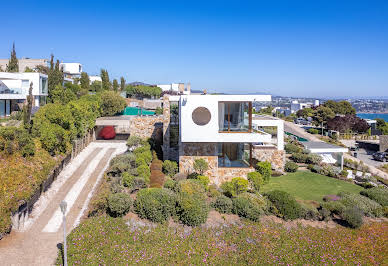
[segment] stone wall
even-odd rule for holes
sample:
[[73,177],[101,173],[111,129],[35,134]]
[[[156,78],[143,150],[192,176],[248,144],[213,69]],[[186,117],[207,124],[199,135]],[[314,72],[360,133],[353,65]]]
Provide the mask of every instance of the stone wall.
[[380,142],[379,146],[379,150],[382,152],[384,152],[388,150],[388,135],[380,135],[379,144]]
[[170,133],[169,129],[170,125],[170,106],[169,97],[170,96],[166,95],[163,98],[163,119],[164,117],[163,126],[163,160],[167,160],[171,157],[169,157],[170,151]]
[[223,183],[224,182],[229,181],[233,178],[236,177],[240,177],[247,178],[247,174],[256,170],[252,167],[240,168],[224,167],[220,167],[217,172],[218,176],[217,177],[214,181],[215,184],[219,185]]
[[268,147],[255,147],[253,150],[252,157],[258,161],[267,161],[271,162],[272,166],[273,169],[279,171],[284,171],[285,158],[285,154],[284,150],[277,150],[276,148]]
[[157,137],[159,136],[157,135],[162,133],[163,125],[163,120],[164,120],[163,116],[134,116],[130,121],[130,134],[133,136],[137,136],[143,138]]

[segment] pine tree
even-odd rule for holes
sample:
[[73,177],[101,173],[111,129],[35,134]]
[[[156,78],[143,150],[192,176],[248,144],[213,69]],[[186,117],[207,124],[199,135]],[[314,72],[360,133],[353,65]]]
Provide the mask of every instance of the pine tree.
[[13,47],[9,61],[8,65],[7,63],[6,71],[9,72],[19,72],[19,65],[18,60],[16,56],[15,45],[15,43],[13,43]]
[[90,80],[88,74],[86,72],[82,72],[81,75],[80,79],[80,83],[82,90],[83,90],[88,92],[90,89]]
[[118,90],[119,86],[117,79],[115,79],[114,78],[113,83],[112,87],[113,85],[113,90],[116,91]]
[[125,82],[126,82],[124,78],[125,77],[121,77],[120,80],[120,90],[123,91],[125,90]]

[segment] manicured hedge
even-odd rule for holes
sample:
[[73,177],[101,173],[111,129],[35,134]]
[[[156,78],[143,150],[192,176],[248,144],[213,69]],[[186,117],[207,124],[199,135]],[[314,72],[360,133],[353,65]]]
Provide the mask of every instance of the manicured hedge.
[[288,193],[284,191],[276,190],[267,193],[266,195],[268,198],[274,205],[279,212],[282,217],[287,220],[293,220],[299,218],[303,215],[303,211],[301,205],[297,202],[293,196]]
[[162,223],[168,220],[170,217],[175,215],[176,195],[171,190],[159,188],[146,188],[148,189],[143,189],[138,192],[134,205],[135,212],[142,218],[148,219],[154,222]]

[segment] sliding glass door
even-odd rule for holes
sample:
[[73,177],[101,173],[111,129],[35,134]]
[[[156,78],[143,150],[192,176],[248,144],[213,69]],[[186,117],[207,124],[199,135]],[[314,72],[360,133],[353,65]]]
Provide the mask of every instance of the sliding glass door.
[[218,148],[218,161],[219,167],[249,167],[251,164],[252,151],[251,153],[252,146],[248,143],[219,143]]

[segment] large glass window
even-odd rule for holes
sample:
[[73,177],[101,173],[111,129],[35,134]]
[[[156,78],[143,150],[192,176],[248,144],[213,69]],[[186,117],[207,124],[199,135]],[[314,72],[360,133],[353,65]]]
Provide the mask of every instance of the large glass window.
[[42,90],[41,93],[43,94],[47,94],[48,89],[47,80],[46,78],[42,78],[41,81],[42,79],[41,90]]
[[5,109],[6,116],[9,116],[11,112],[11,100],[7,100],[5,101],[6,105],[6,111]]
[[251,102],[220,102],[218,107],[219,109],[219,131],[224,132],[250,132],[251,130],[252,110],[251,106],[252,106]]
[[251,145],[248,143],[218,143],[218,163],[219,167],[249,167],[251,164]]
[[0,117],[4,117],[5,115],[5,100],[0,100]]

